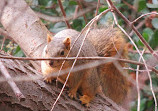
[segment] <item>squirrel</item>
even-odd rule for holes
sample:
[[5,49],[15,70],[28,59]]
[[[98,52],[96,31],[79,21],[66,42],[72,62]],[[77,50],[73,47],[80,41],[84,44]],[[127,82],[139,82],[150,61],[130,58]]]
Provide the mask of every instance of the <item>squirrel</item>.
[[[83,96],[80,96],[80,101],[84,104],[88,106],[88,103],[93,99],[97,92],[97,90],[99,86],[99,78],[97,72],[97,68],[93,68],[89,69],[83,70],[73,73],[71,73],[68,80],[67,85],[69,88],[69,92],[68,96],[71,98],[77,98],[76,96],[76,92],[79,90],[81,90]],[[47,44],[44,49],[43,52],[42,56],[45,57],[66,57],[71,46],[75,41],[76,38],[79,34],[80,33],[76,31],[71,29],[66,29],[56,34],[53,38],[48,34],[47,37]],[[41,66],[42,74],[45,76],[50,74],[53,72],[57,72],[60,68],[63,61],[53,61],[49,60],[51,61],[41,61]],[[88,40],[85,40],[81,51],[79,55],[79,57],[88,57],[97,56],[97,54],[94,47],[93,46]],[[80,45],[84,36],[81,36],[76,42],[70,53],[70,57],[75,57],[77,54],[80,47]],[[72,66],[73,62],[74,61],[66,61],[63,67],[63,69],[69,68]],[[78,60],[75,66],[85,64],[91,61],[89,60]],[[58,77],[60,81],[64,83],[66,79],[67,75],[63,75]],[[50,77],[49,78],[45,78],[46,82],[50,82],[55,78]]]
[[[108,62],[107,64],[101,65],[97,67],[79,71],[74,73],[71,73],[69,78],[67,84],[70,89],[69,94],[68,96],[72,98],[76,98],[76,91],[81,90],[83,96],[80,96],[80,100],[83,105],[84,103],[87,107],[88,106],[90,101],[94,98],[98,91],[100,86],[102,87],[102,90],[105,95],[110,98],[115,102],[119,104],[122,104],[126,97],[129,91],[129,83],[126,78],[121,74],[117,68],[112,62]],[[87,37],[81,50],[80,57],[94,57],[98,56],[105,57],[112,57],[117,55],[118,53],[119,57],[126,58],[127,56],[126,42],[124,36],[120,30],[118,28],[108,27],[109,28],[91,29]],[[79,34],[80,33],[72,29],[66,29],[64,30],[59,32],[53,37],[47,35],[47,44],[43,51],[42,57],[65,57],[70,49],[71,46],[74,42],[76,38]],[[41,69],[44,76],[48,75],[59,70],[61,66],[62,62],[63,61],[54,61],[48,60],[50,61],[41,61]],[[84,36],[82,35],[76,42],[70,53],[70,57],[75,57],[77,54],[81,43]],[[71,67],[73,63],[73,61],[66,61],[63,67],[63,69]],[[76,65],[81,65],[90,62],[90,60],[77,60]],[[60,81],[64,82],[68,74],[64,74],[66,75],[59,76]],[[56,78],[52,78],[50,77],[44,79],[48,82],[52,82],[50,81]],[[125,63],[119,62],[123,68],[125,65]]]

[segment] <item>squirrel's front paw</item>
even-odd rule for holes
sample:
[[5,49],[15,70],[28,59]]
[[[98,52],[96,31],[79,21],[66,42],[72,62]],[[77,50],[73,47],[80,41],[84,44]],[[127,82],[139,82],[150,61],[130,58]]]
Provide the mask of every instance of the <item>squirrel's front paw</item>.
[[70,91],[68,95],[71,99],[74,99],[72,98],[77,99],[76,94],[76,92],[72,91]]
[[44,78],[44,82],[48,83],[52,83],[53,80],[55,80],[51,77],[46,77],[48,78]]

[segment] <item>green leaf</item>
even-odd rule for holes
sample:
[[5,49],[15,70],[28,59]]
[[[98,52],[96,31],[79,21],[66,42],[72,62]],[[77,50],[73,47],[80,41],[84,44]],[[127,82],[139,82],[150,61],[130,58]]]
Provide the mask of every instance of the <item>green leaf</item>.
[[44,5],[45,7],[50,0],[38,0],[39,5]]
[[154,33],[152,29],[148,28],[146,28],[143,30],[143,34],[142,34],[146,41],[149,42],[151,39]]
[[70,0],[69,5],[77,5],[77,2],[75,1],[71,1]]
[[74,20],[72,25],[73,29],[77,29],[75,30],[80,31],[82,28],[83,24],[83,20],[80,19],[76,19]]
[[158,8],[158,4],[152,4],[148,3],[146,4],[148,8]]
[[107,9],[109,8],[107,7],[100,7],[99,9],[99,13],[100,13],[106,10]]
[[141,11],[146,8],[146,1],[145,0],[141,0],[139,3],[138,11],[140,12]]
[[149,43],[150,45],[153,49],[157,47],[158,47],[158,30],[156,30],[154,34]]
[[147,41],[149,41],[149,38],[148,33],[145,32],[142,34],[144,39]]
[[17,47],[14,54],[12,55],[19,57],[24,57],[25,55],[19,46],[17,46]]
[[154,18],[153,20],[152,18],[152,24],[154,28],[158,29],[158,18]]
[[140,46],[144,46],[144,45],[141,41],[140,39],[138,42],[139,47]]
[[150,36],[152,36],[154,33],[152,29],[150,28],[145,28],[143,31],[143,33],[146,33]]
[[140,108],[141,110],[139,111],[145,111],[145,109],[146,105],[145,105],[147,101],[147,99],[145,98],[143,99],[141,99]]

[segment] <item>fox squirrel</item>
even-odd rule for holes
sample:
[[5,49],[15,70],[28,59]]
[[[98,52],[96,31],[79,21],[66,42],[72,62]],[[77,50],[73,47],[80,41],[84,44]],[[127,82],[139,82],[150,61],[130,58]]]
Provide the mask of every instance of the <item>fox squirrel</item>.
[[[67,83],[70,89],[69,93],[69,97],[74,98],[76,98],[76,91],[81,90],[83,96],[80,97],[80,101],[84,104],[88,105],[89,103],[94,97],[98,91],[98,88],[101,84],[104,94],[107,96],[117,103],[121,104],[127,95],[129,88],[128,82],[124,76],[119,72],[112,62],[105,64],[97,67],[79,71],[80,72],[71,73]],[[126,53],[126,49],[124,48],[126,44],[125,40],[124,40],[122,32],[115,28],[109,27],[111,28],[92,29],[89,33],[87,39],[86,38],[80,54],[79,56],[82,57],[94,57],[99,56],[110,57],[114,56],[119,52],[121,56],[125,58],[127,54]],[[47,36],[47,44],[43,51],[43,57],[65,57],[70,49],[71,46],[74,42],[76,38],[79,34],[80,33],[76,31],[71,29],[66,29],[58,33],[52,38],[48,35]],[[41,66],[42,72],[44,76],[48,75],[53,72],[55,72],[59,70],[63,61],[54,61],[48,60],[50,61],[41,61]],[[77,41],[71,51],[69,57],[74,57],[77,55],[79,48],[84,36],[81,36]],[[90,60],[79,60],[76,62],[76,66],[84,64],[90,62]],[[71,67],[73,63],[73,61],[66,61],[63,67],[63,69]],[[64,82],[67,76],[67,74],[66,74],[59,77],[60,81]],[[45,79],[47,82],[51,82],[52,79],[55,79],[50,77]],[[125,66],[125,64],[120,62],[121,66]]]

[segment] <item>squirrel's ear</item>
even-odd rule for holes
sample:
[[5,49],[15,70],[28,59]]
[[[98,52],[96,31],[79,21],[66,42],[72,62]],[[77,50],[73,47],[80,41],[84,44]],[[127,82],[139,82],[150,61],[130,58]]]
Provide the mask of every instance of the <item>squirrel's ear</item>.
[[48,44],[51,40],[52,41],[53,38],[52,37],[50,34],[47,34],[47,42]]
[[65,40],[63,42],[65,46],[68,50],[70,49],[70,45],[71,41],[69,37],[65,38]]

